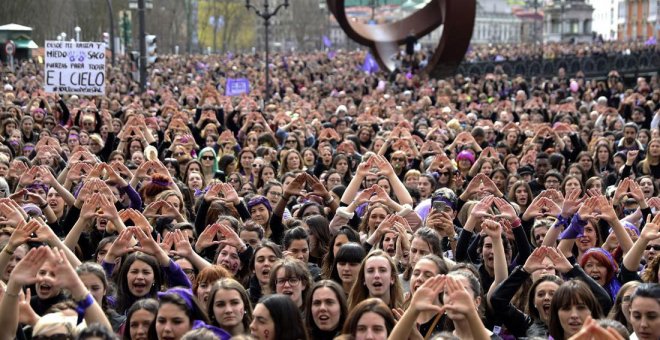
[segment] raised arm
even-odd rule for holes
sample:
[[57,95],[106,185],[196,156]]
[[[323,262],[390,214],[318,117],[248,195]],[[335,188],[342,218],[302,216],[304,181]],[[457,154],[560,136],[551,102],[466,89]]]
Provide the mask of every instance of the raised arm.
[[646,247],[650,241],[660,238],[660,214],[657,214],[652,220],[650,215],[638,239],[633,245],[629,252],[624,256],[622,264],[629,271],[636,272],[638,269]]
[[362,181],[370,171],[372,167],[375,160],[375,156],[371,156],[367,161],[359,164],[355,176],[351,180],[349,184],[343,194],[340,201],[346,206],[350,205],[354,200],[357,194],[360,189]]
[[508,275],[508,265],[503,244],[502,235],[502,225],[489,218],[482,223],[482,228],[486,234],[486,235],[491,237],[493,249],[494,267],[494,280],[487,293],[487,301],[489,304],[493,292],[498,285],[505,280]]
[[386,176],[389,180],[392,189],[394,194],[397,198],[399,203],[402,205],[407,204],[411,206],[413,205],[413,201],[411,196],[409,192],[396,174],[394,170],[389,162],[384,156],[378,155],[375,159],[376,166],[380,169],[379,174]]

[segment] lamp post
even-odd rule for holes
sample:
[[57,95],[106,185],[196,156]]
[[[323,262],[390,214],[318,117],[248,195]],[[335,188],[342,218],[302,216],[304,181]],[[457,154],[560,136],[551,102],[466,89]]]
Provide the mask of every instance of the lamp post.
[[246,4],[245,5],[248,10],[253,9],[256,15],[262,18],[264,22],[265,42],[265,77],[266,85],[264,103],[264,107],[268,102],[270,98],[269,68],[269,31],[270,21],[271,17],[275,16],[282,7],[289,7],[289,0],[284,0],[284,3],[276,5],[273,11],[269,11],[269,0],[264,0],[262,9],[260,9],[250,3],[250,0],[246,0]]
[[66,36],[68,35],[64,32],[63,32],[59,35],[62,37],[62,41],[66,41]]
[[107,5],[109,14],[109,23],[110,27],[109,34],[109,38],[111,54],[111,65],[114,66],[115,64],[115,39],[114,20],[114,16],[112,6],[112,0],[106,0]]
[[78,26],[77,25],[74,29],[76,36],[76,41],[80,42],[81,39],[80,38],[81,28]]

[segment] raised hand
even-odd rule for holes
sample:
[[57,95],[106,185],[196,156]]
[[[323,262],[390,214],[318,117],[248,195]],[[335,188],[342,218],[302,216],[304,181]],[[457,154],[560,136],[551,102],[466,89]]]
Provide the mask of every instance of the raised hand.
[[568,272],[574,268],[567,259],[563,253],[556,248],[550,247],[546,247],[546,253],[545,251],[546,256],[550,258],[555,267],[559,272],[564,274]]
[[27,223],[22,221],[12,233],[6,246],[12,252],[20,246],[30,241],[34,241],[31,235],[36,232],[39,227],[38,225]]
[[578,214],[582,220],[586,220],[589,218],[597,218],[597,214],[596,210],[598,206],[598,199],[595,197],[590,197],[585,200],[583,205],[579,207]]
[[222,234],[223,238],[220,242],[220,244],[226,244],[232,246],[240,251],[245,247],[245,243],[241,240],[238,234],[225,222],[221,222],[217,224],[219,225],[218,231]]
[[544,197],[542,197],[539,203],[541,207],[541,211],[544,216],[551,216],[555,217],[559,215],[560,214],[562,209],[555,202],[548,198]]
[[596,208],[594,209],[597,217],[605,220],[610,223],[618,219],[617,215],[613,207],[607,199],[603,196],[595,197],[595,204]]
[[132,251],[133,251],[132,242],[133,244],[132,238],[133,234],[129,229],[125,229],[120,232],[118,236],[112,244],[107,253],[104,261],[110,263],[115,263],[115,260]]
[[470,216],[472,216],[479,219],[480,218],[492,217],[492,213],[491,208],[495,199],[495,197],[491,195],[485,197],[474,206],[471,212]]
[[458,279],[450,276],[447,276],[445,280],[445,295],[443,308],[446,310],[465,315],[472,313],[477,313],[476,307],[474,303],[474,297],[467,290]]
[[391,164],[384,156],[380,155],[376,155],[371,158],[375,157],[374,162],[374,166],[378,167],[379,171],[378,172],[379,177],[381,175],[386,177],[390,177],[391,176],[395,173],[393,168]]
[[653,240],[660,238],[660,214],[657,214],[654,216],[649,215],[647,218],[647,222],[642,230],[640,234],[640,238],[646,240],[647,242]]
[[563,218],[569,219],[577,212],[580,207],[580,204],[586,201],[586,195],[584,198],[580,198],[580,190],[575,189],[569,192],[564,200],[562,207],[561,214]]
[[167,236],[172,235],[173,243],[176,250],[172,251],[175,255],[181,256],[187,258],[191,257],[195,253],[187,237],[180,229],[176,229],[174,232],[170,232]]
[[512,221],[516,220],[518,217],[515,210],[512,205],[502,198],[496,197],[493,201],[495,205],[499,211],[501,216],[506,218],[507,220]]
[[238,205],[240,202],[240,198],[237,193],[235,189],[231,184],[227,183],[224,183],[220,184],[220,189],[223,195],[225,201],[233,203],[234,205]]
[[486,235],[491,237],[493,239],[497,239],[501,238],[502,230],[503,229],[501,225],[495,221],[490,219],[487,219],[483,221],[482,225],[482,229],[486,234]]
[[220,229],[221,225],[217,223],[209,226],[208,225],[198,237],[195,245],[195,249],[199,252],[209,247],[218,245],[221,241],[215,241],[216,236]]
[[27,216],[23,209],[13,200],[8,198],[3,198],[5,199],[0,199],[0,225],[18,226],[19,224],[24,223]]
[[47,246],[40,246],[40,247],[31,249],[23,259],[19,262],[11,273],[9,281],[21,286],[25,286],[33,284],[37,281],[37,273],[46,261],[50,259],[50,248]]
[[427,311],[432,312],[434,311],[441,314],[444,312],[444,308],[436,304],[440,293],[444,289],[446,280],[447,278],[443,275],[438,275],[426,280],[415,292],[412,297],[410,304],[410,308],[413,308],[417,312],[425,312]]
[[159,200],[151,203],[147,206],[145,208],[142,213],[143,216],[149,218],[153,218],[158,217],[162,206],[164,201],[163,200]]
[[284,194],[289,197],[294,196],[298,196],[302,195],[302,190],[304,189],[306,181],[306,175],[305,173],[301,173],[297,175],[297,177],[284,189]]
[[143,214],[136,210],[132,209],[128,209],[127,212],[127,216],[132,220],[135,227],[137,227],[143,231],[145,233],[150,235],[153,230],[153,228]]
[[624,338],[615,328],[611,327],[604,327],[600,326],[596,320],[592,319],[591,315],[587,315],[582,327],[579,331],[567,340],[623,340]]
[[524,271],[530,274],[545,267],[543,263],[542,263],[546,256],[548,251],[547,247],[543,246],[542,247],[536,248],[528,258],[523,266]]
[[137,239],[139,243],[139,246],[134,246],[135,250],[141,251],[156,257],[156,258],[162,266],[168,265],[170,260],[167,253],[162,250],[156,241],[152,238],[150,234],[145,233],[141,228],[132,227],[127,229],[131,231],[131,232]]
[[357,168],[356,172],[356,176],[360,178],[363,178],[370,172],[374,162],[375,158],[372,156],[365,162],[360,163]]
[[219,183],[215,183],[217,184],[212,184],[203,196],[205,201],[210,202],[214,201],[215,200],[220,199],[220,193],[222,192],[222,188],[223,184]]
[[326,200],[330,195],[328,191],[324,185],[314,176],[307,173],[305,173],[306,175],[306,182],[310,187],[313,193],[314,194]]

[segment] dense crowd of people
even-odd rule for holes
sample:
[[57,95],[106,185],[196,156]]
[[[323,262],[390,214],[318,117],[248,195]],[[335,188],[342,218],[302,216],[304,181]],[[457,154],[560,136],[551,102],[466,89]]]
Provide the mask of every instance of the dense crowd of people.
[[626,42],[616,41],[605,41],[596,38],[588,43],[561,43],[555,42],[508,44],[482,44],[472,45],[467,52],[465,58],[466,62],[477,62],[494,61],[517,60],[539,59],[542,57],[549,60],[565,57],[574,57],[578,58],[596,56],[628,55],[644,51],[659,51],[657,43],[653,40],[647,41],[630,41]]
[[[603,82],[560,71],[551,79],[528,79],[500,73],[436,80],[415,73],[367,73],[360,71],[364,52],[341,52],[331,55],[320,53],[275,56],[271,62],[271,99],[264,102],[263,62],[258,55],[164,56],[150,68],[146,91],[132,79],[128,60],[107,68],[106,96],[52,95],[43,91],[44,66],[26,59],[14,70],[2,64],[0,108],[0,339],[406,339],[660,339],[660,83],[657,74],[628,86],[614,69]],[[249,95],[224,96],[227,78],[248,78],[252,84]]]

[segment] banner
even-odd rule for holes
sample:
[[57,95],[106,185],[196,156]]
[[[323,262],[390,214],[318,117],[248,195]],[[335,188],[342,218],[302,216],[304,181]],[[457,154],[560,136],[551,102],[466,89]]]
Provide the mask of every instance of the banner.
[[244,78],[227,78],[225,89],[225,96],[235,96],[243,94],[248,94],[250,91],[250,83],[248,79]]
[[100,96],[105,94],[105,42],[79,42],[45,41],[45,71],[44,84],[45,92],[49,93],[70,94],[93,96]]

